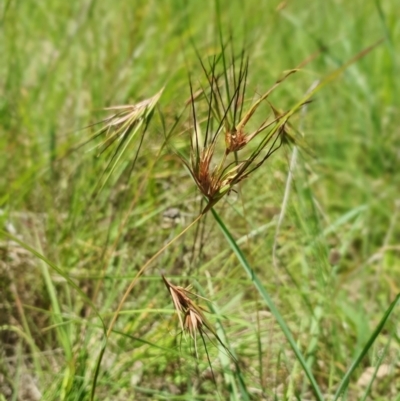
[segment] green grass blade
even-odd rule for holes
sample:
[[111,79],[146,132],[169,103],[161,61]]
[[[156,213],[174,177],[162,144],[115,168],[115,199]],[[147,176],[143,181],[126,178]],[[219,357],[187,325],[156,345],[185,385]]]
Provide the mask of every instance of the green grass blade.
[[372,346],[384,327],[386,323],[400,299],[400,294],[398,294],[385,313],[381,320],[372,334],[369,339],[367,343],[359,355],[354,361],[342,379],[340,383],[333,399],[335,401],[339,399],[342,394],[346,389],[348,385],[349,380],[354,371],[359,365],[364,357]]
[[373,384],[377,376],[379,369],[382,365],[382,363],[384,359],[387,355],[391,342],[392,337],[390,337],[386,344],[384,349],[381,353],[378,359],[375,369],[371,378],[368,384],[363,396],[360,401],[366,401],[368,396],[370,393]]
[[43,255],[19,239],[3,230],[0,230],[0,234],[19,244],[22,247],[38,258],[45,263],[56,272],[65,279],[67,283],[79,293],[79,294],[91,307],[100,320],[102,326],[102,330],[105,335],[106,331],[104,322],[101,316],[96,307],[88,296],[80,289],[78,285],[76,285],[72,279],[64,272]]
[[233,251],[251,280],[275,318],[291,347],[303,369],[304,372],[308,378],[317,400],[320,401],[324,400],[322,393],[304,357],[297,346],[295,341],[284,319],[276,307],[272,299],[253,270],[248,263],[247,260],[235,241],[231,234],[215,210],[211,208],[211,211],[219,227],[223,233],[230,246]]
[[121,158],[127,151],[129,145],[138,132],[142,125],[143,121],[142,120],[137,123],[135,128],[130,132],[127,131],[124,135],[125,139],[121,141],[120,145],[117,149],[116,153],[113,157],[110,163],[107,167],[108,172],[105,172],[105,176],[96,186],[94,193],[97,194],[102,191],[109,180],[111,176],[120,162]]

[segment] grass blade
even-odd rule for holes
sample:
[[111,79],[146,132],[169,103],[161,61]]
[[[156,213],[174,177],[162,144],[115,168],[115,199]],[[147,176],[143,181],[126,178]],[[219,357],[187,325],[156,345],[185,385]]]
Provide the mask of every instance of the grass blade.
[[291,347],[303,369],[304,372],[308,378],[317,400],[322,401],[324,400],[322,393],[309,367],[308,366],[304,357],[297,346],[295,341],[284,319],[276,307],[272,299],[251,267],[229,231],[215,210],[211,208],[211,211],[218,225],[236,256],[266,304],[275,318]]
[[386,323],[400,299],[400,294],[398,294],[385,313],[381,320],[372,334],[369,339],[367,343],[359,355],[354,361],[342,379],[340,383],[333,399],[335,401],[339,399],[342,394],[347,388],[350,377],[358,366],[373,344],[384,327]]
[[3,230],[0,230],[0,234],[4,236],[9,238],[10,240],[15,242],[45,263],[58,274],[63,277],[70,286],[76,290],[79,294],[93,309],[93,310],[101,322],[102,330],[105,335],[106,331],[106,328],[103,320],[98,310],[92,301],[72,279],[61,269],[54,264],[48,259],[43,255],[16,237],[10,234]]

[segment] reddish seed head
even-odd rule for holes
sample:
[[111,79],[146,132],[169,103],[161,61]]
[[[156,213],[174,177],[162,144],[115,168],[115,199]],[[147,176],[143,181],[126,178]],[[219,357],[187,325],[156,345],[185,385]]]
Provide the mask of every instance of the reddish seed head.
[[226,132],[225,136],[226,150],[226,154],[228,154],[232,152],[236,152],[244,148],[245,146],[248,142],[249,141],[249,137],[244,133],[243,129],[239,129],[238,132],[235,128],[231,130]]

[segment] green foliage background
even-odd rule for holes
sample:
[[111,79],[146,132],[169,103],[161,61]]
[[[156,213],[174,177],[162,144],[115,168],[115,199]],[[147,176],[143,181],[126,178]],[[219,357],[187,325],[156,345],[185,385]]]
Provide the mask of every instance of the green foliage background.
[[[101,318],[107,326],[126,288],[142,265],[199,214],[199,195],[189,175],[164,139],[189,99],[188,72],[196,83],[204,79],[195,46],[204,60],[220,51],[219,28],[238,53],[245,47],[251,59],[247,95],[250,100],[265,92],[280,75],[319,50],[321,54],[279,88],[272,99],[283,110],[299,100],[311,85],[381,38],[385,41],[317,94],[300,124],[314,156],[300,154],[283,223],[277,235],[277,220],[282,206],[292,149],[286,146],[239,188],[236,202],[234,194],[215,208],[283,317],[326,399],[334,394],[348,367],[361,351],[400,290],[400,230],[399,226],[400,104],[400,12],[394,1],[255,1],[68,1],[49,0],[45,2],[6,0],[0,4],[0,221],[2,225],[0,273],[0,400],[85,400],[91,397],[101,400],[151,399],[158,400],[314,399],[315,393],[269,308],[258,294],[211,215],[172,245],[145,273],[128,298],[105,349],[101,366],[96,362],[105,337]],[[147,131],[131,176],[128,171],[140,145],[137,139],[96,199],[91,197],[113,151],[98,156],[90,144],[71,152],[90,135],[82,128],[104,117],[103,107],[138,102],[165,88]],[[400,400],[398,312],[396,308],[351,377],[342,399]],[[194,291],[213,301],[210,319],[241,363],[238,372],[225,353],[206,340],[216,379],[213,383],[204,348],[199,345],[199,358],[194,358],[193,342],[179,336],[176,316],[159,274],[163,272],[177,285],[193,284]],[[180,218],[167,226],[164,213],[178,208]],[[190,115],[187,109],[178,130],[188,129]],[[272,251],[276,238],[278,263],[273,264]],[[91,388],[99,367],[95,392]],[[188,144],[189,136],[178,136]]]

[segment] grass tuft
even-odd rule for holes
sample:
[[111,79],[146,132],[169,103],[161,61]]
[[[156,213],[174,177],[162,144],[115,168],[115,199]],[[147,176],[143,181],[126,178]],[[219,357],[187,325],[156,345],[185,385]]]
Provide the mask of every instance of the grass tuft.
[[[399,82],[398,78],[400,31],[400,9],[389,2],[323,2],[227,1],[153,4],[139,0],[133,9],[127,2],[62,2],[49,0],[44,7],[9,0],[0,5],[0,354],[0,400],[229,400],[399,400],[399,343],[396,326],[400,288],[398,173]],[[173,306],[168,306],[163,286],[167,287]],[[108,105],[101,115],[92,112]]]

